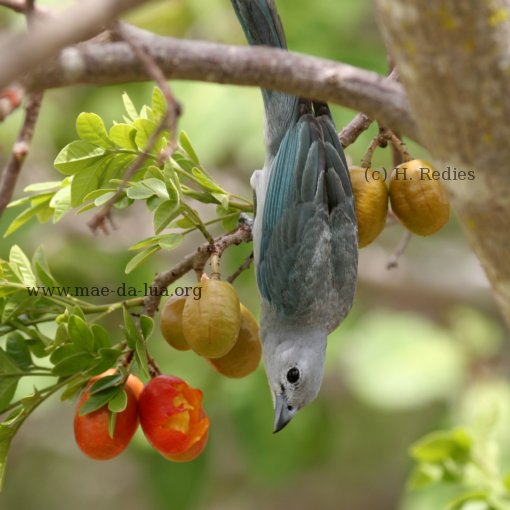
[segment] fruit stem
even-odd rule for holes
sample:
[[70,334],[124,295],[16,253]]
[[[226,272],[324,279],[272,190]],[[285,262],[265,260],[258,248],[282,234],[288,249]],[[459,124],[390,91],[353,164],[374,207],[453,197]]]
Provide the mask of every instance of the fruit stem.
[[392,132],[388,130],[385,130],[385,135],[386,137],[397,151],[399,152],[402,157],[403,162],[411,161],[413,158],[406,148],[405,143],[401,140]]
[[214,280],[220,280],[221,278],[219,256],[219,255],[216,251],[214,252],[213,252],[210,259],[211,267],[211,279]]

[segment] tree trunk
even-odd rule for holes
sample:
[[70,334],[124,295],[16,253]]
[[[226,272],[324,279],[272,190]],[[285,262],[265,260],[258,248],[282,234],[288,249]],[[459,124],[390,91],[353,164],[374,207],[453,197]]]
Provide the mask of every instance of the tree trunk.
[[474,170],[474,180],[451,179],[445,181],[455,210],[463,227],[491,282],[495,297],[510,328],[510,43],[510,0],[376,0],[382,29],[389,51],[395,61],[417,122],[421,140],[436,160],[438,170],[443,171],[449,166],[464,171]]

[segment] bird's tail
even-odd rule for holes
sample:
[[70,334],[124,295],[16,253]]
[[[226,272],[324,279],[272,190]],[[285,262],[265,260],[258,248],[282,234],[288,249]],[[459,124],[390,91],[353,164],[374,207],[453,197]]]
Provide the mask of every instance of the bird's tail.
[[[264,45],[283,49],[287,49],[285,36],[274,0],[231,0],[234,9],[248,41],[252,45]],[[297,98],[283,93],[262,89],[266,116],[266,141],[270,154],[274,156],[286,131],[295,118],[297,111]]]
[[233,6],[248,41],[252,45],[263,45],[281,48],[286,48],[286,42],[284,33],[280,19],[275,6],[274,0],[232,0]]

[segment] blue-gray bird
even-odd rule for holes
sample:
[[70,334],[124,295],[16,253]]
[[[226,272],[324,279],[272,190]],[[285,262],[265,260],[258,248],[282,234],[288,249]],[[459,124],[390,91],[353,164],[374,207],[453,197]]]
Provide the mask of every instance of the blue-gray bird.
[[[264,363],[275,406],[274,432],[278,431],[288,424],[297,411],[317,397],[323,378],[327,335],[339,325],[351,308],[356,287],[358,255],[357,228],[352,190],[345,157],[327,105],[269,90],[262,90],[266,120],[265,131],[266,153],[264,168],[254,173],[250,182],[255,192],[256,212],[253,229],[254,253],[258,288],[261,296],[261,312],[260,321]],[[250,45],[271,46],[286,49],[286,41],[274,0],[231,0]]]

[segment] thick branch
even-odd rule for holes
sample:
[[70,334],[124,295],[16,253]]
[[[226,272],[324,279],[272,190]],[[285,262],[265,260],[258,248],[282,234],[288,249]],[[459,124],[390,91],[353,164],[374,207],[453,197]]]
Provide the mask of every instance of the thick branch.
[[107,24],[113,21],[123,12],[143,2],[143,0],[88,0],[87,2],[79,1],[60,15],[48,19],[34,27],[29,34],[21,33],[5,39],[0,49],[0,90],[19,78],[25,73],[55,55],[62,48],[90,38],[103,30]]
[[[132,32],[169,79],[181,79],[233,84],[259,86],[341,105],[363,112],[387,126],[416,140],[419,136],[401,85],[376,73],[360,69],[344,64],[276,49],[263,47],[239,47],[196,41],[187,41],[157,36],[131,27]],[[147,80],[147,73],[127,44],[122,42],[100,43],[88,43],[64,50],[57,59],[40,67],[26,79],[26,85],[32,89],[42,89],[80,84],[109,84]]]
[[474,171],[475,180],[467,180],[446,172],[446,184],[459,219],[492,284],[495,296],[510,327],[510,247],[508,236],[510,229],[510,173],[507,168],[510,157],[510,98],[510,76],[508,72],[510,57],[509,39],[510,35],[509,0],[496,0],[489,2],[477,0],[377,0],[382,27],[409,98],[424,143],[438,162],[438,170]]

